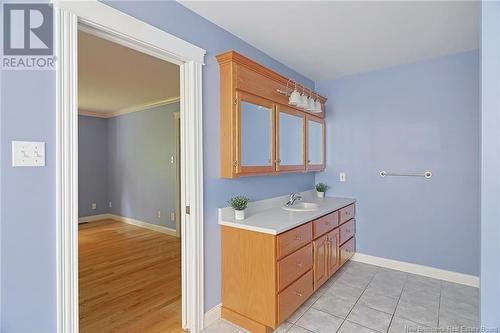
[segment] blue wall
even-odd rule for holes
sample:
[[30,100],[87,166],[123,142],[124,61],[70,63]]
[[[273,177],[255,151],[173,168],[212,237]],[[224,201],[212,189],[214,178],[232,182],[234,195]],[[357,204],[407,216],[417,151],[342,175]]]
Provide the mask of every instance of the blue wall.
[[[55,168],[55,71],[19,71],[14,72],[2,72],[2,107],[1,118],[2,134],[1,206],[10,208],[1,210],[1,311],[0,332],[54,332],[56,325],[56,277]],[[219,178],[219,74],[215,55],[221,52],[234,49],[283,74],[311,87],[313,82],[279,63],[265,54],[175,2],[167,1],[125,1],[111,3],[110,5],[207,50],[206,64],[203,68],[204,155],[205,245],[205,309],[209,309],[220,302],[220,240],[217,219],[217,207],[225,206],[228,198],[235,194],[246,194],[254,200],[309,189],[314,185],[314,174],[293,174],[278,176],[254,177],[235,180],[224,180]],[[46,168],[10,168],[10,140],[41,140],[46,142]]]
[[[79,144],[78,159],[79,203],[79,217],[109,213],[108,204],[109,201],[108,188],[108,120],[109,119],[85,116],[78,116],[78,146]],[[91,207],[92,203],[97,203],[97,209],[93,211]]]
[[[106,119],[79,115],[79,217],[109,213],[175,229],[175,221],[171,221],[170,214],[176,210],[176,164],[169,161],[172,155],[176,161],[176,130],[174,112],[179,110],[179,102],[168,105]],[[97,204],[97,210],[91,210],[92,202]],[[156,217],[159,210],[161,218]],[[112,201],[112,208],[108,207]]]
[[128,1],[116,2],[112,1],[109,5],[181,38],[207,50],[205,59],[206,63],[203,69],[203,115],[204,147],[204,197],[205,211],[204,218],[205,238],[205,311],[220,303],[220,232],[217,220],[217,208],[227,206],[227,200],[232,196],[239,194],[244,194],[254,200],[286,194],[295,191],[300,191],[313,188],[314,182],[314,174],[290,174],[278,176],[246,177],[235,180],[228,180],[219,178],[219,67],[215,57],[218,53],[233,49],[275,70],[288,77],[293,78],[308,86],[313,87],[313,82],[281,64],[233,35],[175,2],[165,1],[156,1],[146,2]]
[[[51,71],[2,71],[1,76],[1,162],[1,246],[1,313],[0,332],[56,332],[56,271],[55,174],[55,73]],[[11,168],[11,144],[12,140],[46,141],[46,167],[32,168]]]
[[482,2],[482,52],[481,56],[482,68],[482,180],[481,195],[482,199],[481,214],[481,324],[486,327],[500,327],[500,92],[500,2]]
[[[327,170],[316,175],[316,180],[332,185],[329,195],[354,197],[358,199],[357,250],[361,253],[425,265],[479,276],[480,220],[480,121],[479,52],[474,51],[361,74],[318,83],[317,88],[322,95],[328,97],[327,120]],[[420,172],[430,169],[434,175],[430,180],[419,178],[379,177],[380,170]],[[338,181],[341,170],[347,173],[347,182]]]
[[[112,203],[111,213],[166,227],[175,229],[175,221],[170,221],[170,213],[175,212],[176,198],[176,165],[170,162],[170,157],[176,155],[176,133],[174,112],[179,110],[179,103],[128,114],[108,119],[108,149],[109,153],[108,164],[108,177],[109,199]],[[157,211],[161,211],[161,218],[157,218]]]

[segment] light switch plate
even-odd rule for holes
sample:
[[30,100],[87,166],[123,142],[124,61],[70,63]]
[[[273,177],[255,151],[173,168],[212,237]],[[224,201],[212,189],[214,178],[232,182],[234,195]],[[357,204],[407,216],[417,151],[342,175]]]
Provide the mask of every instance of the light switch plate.
[[346,180],[346,174],[345,172],[341,172],[339,175],[339,181],[341,182],[345,182]]
[[45,142],[39,142],[17,141],[12,141],[12,167],[41,167],[45,166]]

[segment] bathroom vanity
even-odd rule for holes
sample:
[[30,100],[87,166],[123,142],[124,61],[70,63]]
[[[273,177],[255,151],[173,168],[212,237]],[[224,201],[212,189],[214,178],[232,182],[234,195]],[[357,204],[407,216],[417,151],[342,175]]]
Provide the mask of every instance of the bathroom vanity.
[[[312,190],[302,194],[302,202],[308,205],[297,205],[297,211],[286,210],[284,206],[288,196],[251,203],[247,211],[248,219],[236,222],[232,208],[223,208],[219,210],[219,222],[221,228],[222,304],[221,314],[223,318],[253,332],[271,332],[284,321],[337,271],[355,252],[355,200],[346,198],[317,198]],[[299,208],[306,207],[304,211]]]

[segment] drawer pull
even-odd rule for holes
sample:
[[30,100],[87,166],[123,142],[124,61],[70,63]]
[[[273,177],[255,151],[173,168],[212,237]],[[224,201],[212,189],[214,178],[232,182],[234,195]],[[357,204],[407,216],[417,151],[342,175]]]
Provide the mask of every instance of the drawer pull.
[[295,293],[298,297],[302,297],[303,295],[302,291],[296,291]]
[[303,266],[304,265],[300,262],[298,262],[296,263],[297,267],[302,268]]
[[348,233],[351,233],[351,230],[350,229],[346,229],[344,230]]
[[300,241],[302,240],[302,236],[298,235],[295,237],[295,240]]

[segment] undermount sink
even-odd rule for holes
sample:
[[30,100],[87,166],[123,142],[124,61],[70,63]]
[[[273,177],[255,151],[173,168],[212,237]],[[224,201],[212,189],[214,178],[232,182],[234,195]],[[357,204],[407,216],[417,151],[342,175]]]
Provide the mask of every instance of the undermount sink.
[[306,202],[301,202],[288,206],[282,206],[281,208],[285,210],[292,211],[314,211],[318,209],[319,208],[319,204]]

